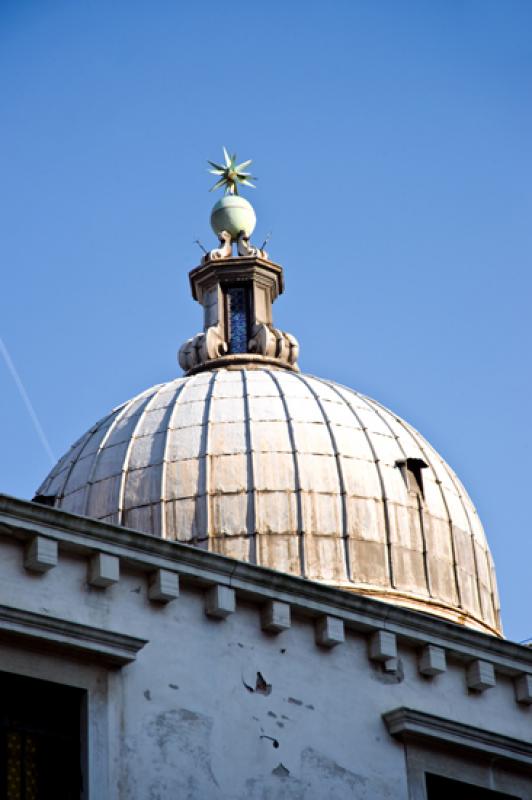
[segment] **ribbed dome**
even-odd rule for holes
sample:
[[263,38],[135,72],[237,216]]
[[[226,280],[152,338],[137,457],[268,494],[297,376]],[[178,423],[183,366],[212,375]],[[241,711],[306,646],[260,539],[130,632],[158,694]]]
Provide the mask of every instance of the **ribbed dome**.
[[429,612],[491,632],[500,632],[499,606],[492,560],[477,512],[454,472],[415,430],[377,402],[335,383],[283,370],[242,368],[213,370],[154,386],[116,409],[90,429],[57,464],[38,491],[39,496],[54,496],[54,505],[65,510],[203,547],[226,555]]

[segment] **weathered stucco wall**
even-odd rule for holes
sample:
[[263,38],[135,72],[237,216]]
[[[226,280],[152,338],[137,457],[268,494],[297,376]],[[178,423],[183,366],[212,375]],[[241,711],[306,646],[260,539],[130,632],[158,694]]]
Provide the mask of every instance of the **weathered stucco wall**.
[[[345,619],[345,641],[331,648],[316,644],[316,625],[322,617],[320,602],[302,594],[314,585],[246,566],[257,579],[257,591],[238,582],[235,567],[236,609],[223,620],[206,615],[205,592],[221,578],[212,571],[215,564],[230,577],[232,561],[194,551],[193,558],[205,565],[204,575],[187,573],[186,547],[153,541],[153,553],[175,553],[173,568],[182,576],[179,596],[167,603],[149,600],[151,538],[141,534],[123,534],[91,521],[92,531],[105,533],[105,541],[93,538],[95,550],[112,551],[113,535],[121,554],[119,580],[102,589],[89,585],[88,546],[71,530],[41,522],[21,523],[0,517],[0,607],[26,610],[42,620],[58,620],[147,641],[123,667],[109,666],[101,644],[89,653],[68,643],[50,641],[44,650],[26,629],[0,637],[1,669],[87,688],[89,699],[89,781],[91,798],[238,800],[317,799],[406,800],[409,796],[404,744],[391,737],[381,715],[403,706],[529,742],[532,718],[530,704],[516,701],[515,675],[532,671],[532,652],[484,635],[468,631],[473,646],[469,658],[458,626],[401,609],[401,620],[410,620],[411,632],[398,635],[397,660],[376,661],[369,658],[370,626],[350,624],[342,591],[319,589],[331,613],[333,597],[339,602],[335,619]],[[301,595],[293,594],[291,627],[276,634],[261,629],[261,614],[269,584],[273,596],[301,588]],[[447,667],[433,678],[420,675],[417,633],[426,623],[439,647],[447,636]],[[36,533],[53,539],[54,529],[60,538],[57,562],[41,573],[28,567],[27,552]],[[468,688],[468,668],[484,643],[487,663],[496,663],[496,685],[479,692]],[[399,631],[394,609],[366,598],[357,598],[378,629]],[[489,769],[491,788],[509,789],[498,763]],[[532,784],[518,778],[522,797],[532,798]],[[70,516],[46,509],[61,524]],[[143,569],[134,559],[142,551]]]

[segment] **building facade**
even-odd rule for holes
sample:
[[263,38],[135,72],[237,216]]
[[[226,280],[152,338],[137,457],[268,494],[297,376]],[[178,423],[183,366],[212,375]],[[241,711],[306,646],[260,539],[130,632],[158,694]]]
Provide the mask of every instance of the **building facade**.
[[204,330],[184,344],[178,356],[185,376],[145,391],[113,411],[81,437],[44,480],[32,503],[0,495],[0,584],[1,670],[0,791],[7,800],[176,800],[367,800],[532,799],[532,650],[503,639],[494,566],[477,512],[457,476],[418,432],[379,403],[342,386],[299,372],[297,339],[273,325],[272,304],[284,288],[282,268],[249,242],[250,205],[236,198],[215,206],[220,244],[189,274],[193,296],[204,308]]
[[[438,617],[112,525],[4,496],[0,498],[1,570],[2,685],[18,709],[27,695],[34,697],[26,722],[4,720],[4,740],[42,747],[54,719],[77,707],[69,732],[63,725],[69,750],[59,740],[56,775],[74,771],[69,789],[52,784],[54,794],[6,793],[6,797],[154,798],[201,798],[205,800],[285,799],[423,800],[450,796],[492,798],[532,798],[532,745],[531,740],[532,650]],[[8,750],[3,759],[7,775],[37,772],[37,763]],[[39,734],[34,718],[51,695],[54,704]]]

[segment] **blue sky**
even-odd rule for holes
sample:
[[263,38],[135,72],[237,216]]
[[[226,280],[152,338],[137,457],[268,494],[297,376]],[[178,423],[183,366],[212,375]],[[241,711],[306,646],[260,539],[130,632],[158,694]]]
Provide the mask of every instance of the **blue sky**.
[[[253,163],[259,182],[251,197],[258,214],[257,243],[271,230],[270,255],[285,266],[287,292],[276,304],[276,323],[299,337],[303,370],[342,382],[376,398],[416,426],[457,470],[478,508],[497,564],[506,634],[517,641],[532,637],[532,524],[530,508],[531,400],[532,102],[532,4],[524,0],[343,1],[196,3],[128,1],[3,0],[0,7],[0,257],[2,272],[0,332],[57,457],[102,414],[143,388],[181,374],[175,358],[178,345],[201,328],[199,308],[189,297],[187,273],[199,260],[196,238],[213,247],[208,221],[213,202],[205,159],[220,159],[222,143]],[[0,361],[0,490],[30,498],[51,464],[5,363]]]

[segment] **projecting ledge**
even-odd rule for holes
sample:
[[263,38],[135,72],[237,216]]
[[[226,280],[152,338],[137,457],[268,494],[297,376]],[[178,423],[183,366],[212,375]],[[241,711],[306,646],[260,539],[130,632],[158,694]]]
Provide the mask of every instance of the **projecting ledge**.
[[390,734],[401,741],[433,744],[438,743],[445,747],[453,747],[473,751],[480,756],[503,759],[508,763],[532,766],[532,743],[500,734],[491,731],[412,709],[402,707],[383,714],[383,719]]
[[0,641],[14,638],[27,640],[28,644],[73,654],[82,655],[84,659],[96,661],[111,666],[122,666],[135,660],[137,654],[148,641],[142,639],[33,612],[0,605]]

